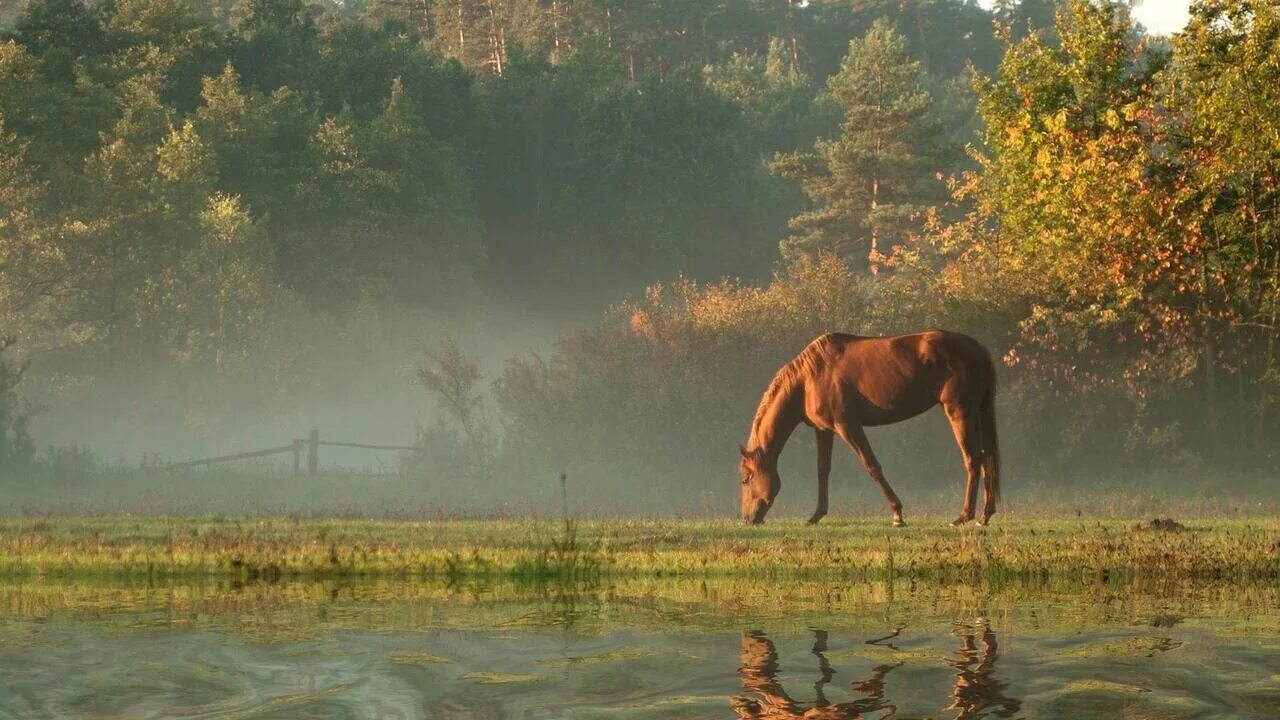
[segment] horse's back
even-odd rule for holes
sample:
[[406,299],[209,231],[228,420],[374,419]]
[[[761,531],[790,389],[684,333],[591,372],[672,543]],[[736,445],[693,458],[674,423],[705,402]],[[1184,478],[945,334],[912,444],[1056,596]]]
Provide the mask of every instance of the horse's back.
[[826,333],[819,339],[825,339],[838,356],[848,354],[868,360],[886,360],[909,361],[913,359],[923,365],[929,365],[940,362],[962,362],[979,365],[991,363],[989,352],[979,341],[962,333],[938,329],[886,336],[862,336],[843,333]]
[[883,425],[901,421],[924,412],[938,403],[943,387],[954,379],[981,384],[994,380],[994,370],[988,352],[978,341],[964,334],[943,330],[929,330],[899,335],[871,337],[837,333],[826,334],[831,360],[828,369],[830,376],[818,384],[819,392],[836,396],[820,400],[812,405],[830,407],[841,406],[847,419],[863,425]]

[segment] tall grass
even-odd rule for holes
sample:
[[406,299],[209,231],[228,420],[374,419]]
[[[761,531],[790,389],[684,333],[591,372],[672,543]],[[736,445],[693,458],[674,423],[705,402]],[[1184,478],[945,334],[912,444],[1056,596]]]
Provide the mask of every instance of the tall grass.
[[605,567],[606,562],[600,541],[584,542],[579,536],[578,521],[570,515],[568,504],[567,474],[563,471],[559,475],[561,495],[561,524],[559,532],[539,540],[540,547],[532,562],[519,564],[512,569],[513,575],[541,580],[555,580],[562,583],[588,583],[598,581]]

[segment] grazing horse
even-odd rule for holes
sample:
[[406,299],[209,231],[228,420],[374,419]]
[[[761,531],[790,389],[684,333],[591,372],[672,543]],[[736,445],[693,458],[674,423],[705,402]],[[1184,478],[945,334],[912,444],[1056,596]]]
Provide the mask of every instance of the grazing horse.
[[984,506],[978,522],[984,526],[995,511],[1000,492],[999,461],[995,417],[995,369],[988,352],[978,341],[959,333],[935,330],[888,337],[865,337],[829,332],[814,340],[777,372],[759,403],[746,446],[740,446],[741,517],[750,524],[762,523],[781,487],[777,466],[779,455],[794,429],[803,422],[816,430],[818,456],[818,506],[808,523],[817,523],[828,511],[828,485],[834,436],[839,436],[851,449],[883,493],[893,513],[893,526],[904,526],[902,504],[886,480],[862,428],[905,421],[940,404],[952,428],[966,468],[967,481],[961,514],[952,524],[958,526],[973,518],[979,476],[984,484]]

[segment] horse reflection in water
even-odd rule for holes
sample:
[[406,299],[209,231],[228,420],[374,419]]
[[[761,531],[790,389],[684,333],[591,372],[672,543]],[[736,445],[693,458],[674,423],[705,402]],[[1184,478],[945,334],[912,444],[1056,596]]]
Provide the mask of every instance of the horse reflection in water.
[[[824,690],[836,673],[827,659],[827,633],[817,629],[812,653],[818,660],[819,680],[814,684],[815,700],[812,704],[796,702],[777,681],[779,669],[778,653],[773,643],[761,631],[744,633],[741,640],[739,673],[744,690],[752,694],[733,698],[731,703],[739,718],[769,720],[804,718],[808,720],[853,720],[863,718],[891,718],[898,710],[885,696],[885,676],[905,663],[883,664],[873,668],[869,676],[853,684],[852,689],[861,696],[856,700],[832,704],[826,699]],[[956,711],[955,720],[981,718],[989,715],[1004,718],[1015,717],[1022,702],[1004,695],[1006,684],[995,679],[992,674],[998,651],[995,635],[984,622],[979,627],[957,626],[955,631],[963,643],[953,659],[946,661],[956,672],[951,694],[952,704],[946,709]],[[874,645],[896,636],[897,632],[887,638],[867,642]]]
[[755,697],[734,697],[732,703],[740,718],[780,719],[785,718],[810,718],[824,720],[846,720],[865,717],[869,713],[887,711],[884,716],[890,715],[895,709],[884,700],[884,676],[903,663],[882,665],[874,669],[870,677],[853,685],[854,689],[865,697],[849,702],[831,704],[825,699],[824,688],[832,679],[835,673],[825,655],[827,648],[827,632],[815,630],[815,642],[812,652],[818,659],[820,678],[815,684],[816,702],[809,708],[791,698],[776,678],[779,669],[778,656],[775,645],[761,632],[744,633],[741,641],[739,673],[744,690],[754,693]]
[[1021,707],[1021,701],[1008,697],[1003,693],[1008,684],[994,679],[993,671],[998,652],[997,636],[984,621],[976,626],[956,625],[955,632],[962,640],[961,648],[955,653],[955,658],[947,663],[957,671],[951,695],[952,703],[947,709],[959,711],[955,718],[978,718],[988,714],[1003,718],[1013,717]]

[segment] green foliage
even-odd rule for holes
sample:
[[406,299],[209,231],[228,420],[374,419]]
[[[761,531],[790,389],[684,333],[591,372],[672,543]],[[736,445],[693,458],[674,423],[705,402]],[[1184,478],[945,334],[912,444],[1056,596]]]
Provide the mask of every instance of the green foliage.
[[402,299],[448,307],[450,297],[468,290],[467,271],[480,263],[470,185],[449,148],[432,138],[401,83],[394,80],[382,113],[362,124],[346,114],[324,120],[312,136],[307,150],[311,166],[298,197],[303,212],[275,225],[286,237],[287,257],[294,265],[294,286],[315,295],[348,285],[344,297],[355,296],[360,283],[375,278],[390,285]]
[[742,109],[742,119],[746,132],[750,133],[753,145],[767,154],[794,149],[811,143],[820,133],[838,122],[834,105],[827,97],[819,95],[817,86],[792,57],[783,40],[775,37],[771,40],[766,54],[736,54],[721,64],[707,66],[704,70],[708,85],[720,95],[737,103]]
[[199,237],[173,267],[165,269],[158,277],[148,279],[141,298],[151,322],[164,323],[159,333],[176,359],[214,373],[222,373],[246,361],[259,343],[276,290],[270,278],[271,256],[260,230],[236,197],[213,194],[199,214]]
[[840,72],[828,80],[829,91],[844,113],[840,138],[818,140],[811,152],[778,155],[771,167],[775,173],[798,182],[815,207],[794,217],[790,223],[793,233],[783,244],[784,255],[830,249],[865,256],[873,272],[896,246],[907,242],[926,208],[942,197],[943,185],[927,180],[931,174],[940,178],[942,149],[935,146],[939,130],[930,114],[931,101],[921,64],[907,56],[905,38],[886,20],[878,20],[863,38],[852,41]]
[[[363,19],[290,0],[256,0],[241,4],[138,0],[89,5],[77,0],[33,0],[0,46],[0,106],[31,178],[47,216],[43,226],[61,228],[66,269],[56,316],[41,321],[72,333],[89,358],[120,357],[159,342],[165,323],[146,318],[155,278],[175,272],[201,237],[200,213],[215,195],[236,196],[270,245],[271,275],[306,301],[326,308],[347,307],[372,293],[437,308],[474,299],[477,282],[503,286],[530,275],[522,301],[590,277],[579,293],[592,302],[616,299],[619,282],[638,290],[638,276],[761,274],[796,197],[760,172],[759,158],[808,143],[832,122],[829,101],[815,101],[813,74],[823,47],[844,46],[826,27],[865,27],[874,13],[887,13],[917,31],[913,43],[962,15],[972,24],[987,17],[955,0],[909,12],[883,4],[865,8],[814,7],[812,13],[758,3],[714,2],[655,7],[582,0],[375,4]],[[949,48],[950,60],[930,64],[942,76],[953,76],[991,37],[985,33]]]

